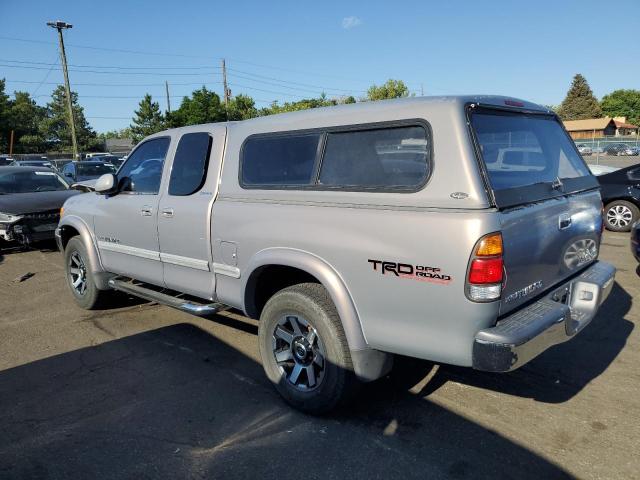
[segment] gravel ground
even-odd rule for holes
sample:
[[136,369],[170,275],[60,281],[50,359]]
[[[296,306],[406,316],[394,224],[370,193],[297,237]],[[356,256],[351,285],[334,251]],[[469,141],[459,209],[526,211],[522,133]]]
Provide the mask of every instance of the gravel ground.
[[[367,386],[351,408],[320,419],[299,414],[284,405],[262,372],[258,359],[255,322],[231,311],[206,321],[168,308],[124,298],[110,310],[87,312],[76,307],[62,280],[61,256],[53,251],[0,252],[0,478],[256,478],[496,478],[638,478],[640,455],[639,335],[638,276],[626,234],[606,233],[600,257],[618,266],[616,287],[593,323],[571,341],[555,347],[514,373],[497,375],[400,358],[392,376]],[[21,282],[16,279],[29,271],[35,275]]]

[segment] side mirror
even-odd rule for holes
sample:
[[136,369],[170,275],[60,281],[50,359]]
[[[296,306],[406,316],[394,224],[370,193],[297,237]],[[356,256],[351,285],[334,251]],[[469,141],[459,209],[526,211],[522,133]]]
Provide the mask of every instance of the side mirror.
[[64,177],[73,178],[73,174],[71,172],[67,172],[64,175],[66,176]]
[[133,191],[133,182],[131,178],[127,176],[120,179],[118,183],[118,189],[116,189],[120,192],[129,192]]
[[115,175],[111,173],[107,173],[98,178],[95,184],[95,189],[96,193],[104,195],[105,194],[111,194],[116,193],[117,189],[117,179]]

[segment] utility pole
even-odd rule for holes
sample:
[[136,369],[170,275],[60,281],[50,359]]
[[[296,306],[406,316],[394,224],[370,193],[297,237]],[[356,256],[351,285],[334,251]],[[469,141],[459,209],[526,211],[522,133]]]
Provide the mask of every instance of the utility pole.
[[228,87],[227,80],[227,75],[226,70],[225,59],[222,59],[222,71],[223,79],[224,97],[225,107],[228,109],[230,97],[230,93],[231,93]]
[[421,85],[421,96],[424,96],[424,90],[422,82]]
[[171,113],[170,100],[168,83],[169,82],[165,81],[166,93],[167,109],[168,113]]
[[75,121],[73,113],[72,104],[71,92],[68,75],[66,55],[65,52],[62,30],[72,28],[72,25],[62,21],[57,21],[53,22],[47,22],[47,25],[58,30],[60,51],[63,68],[63,71],[65,83],[65,87],[71,134],[74,159],[79,159],[79,155],[75,127]]
[[14,131],[12,128],[10,135],[10,140],[9,153],[9,157],[12,157],[13,150],[14,136]]

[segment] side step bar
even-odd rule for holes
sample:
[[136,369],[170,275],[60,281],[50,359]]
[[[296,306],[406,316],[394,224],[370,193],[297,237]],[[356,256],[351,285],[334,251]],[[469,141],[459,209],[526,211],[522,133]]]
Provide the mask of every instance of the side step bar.
[[117,277],[109,279],[108,284],[113,289],[127,293],[137,297],[169,306],[193,315],[204,317],[229,309],[229,307],[220,303],[214,303],[206,304],[159,292],[141,285],[132,283],[130,280],[125,280]]

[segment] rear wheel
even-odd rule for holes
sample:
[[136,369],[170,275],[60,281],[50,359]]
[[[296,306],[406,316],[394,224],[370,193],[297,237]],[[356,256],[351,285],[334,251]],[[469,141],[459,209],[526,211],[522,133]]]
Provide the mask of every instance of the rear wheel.
[[283,398],[294,407],[307,413],[318,414],[328,412],[349,400],[356,391],[359,383],[354,373],[349,349],[339,316],[326,289],[319,284],[305,283],[286,288],[275,294],[266,304],[260,317],[259,332],[259,346],[265,372]]
[[605,208],[605,216],[604,220],[607,228],[612,231],[623,232],[630,231],[632,224],[640,218],[640,211],[636,205],[630,202],[623,200],[617,200],[608,204]]
[[85,247],[79,237],[75,237],[70,239],[65,248],[65,270],[67,283],[77,304],[81,307],[89,310],[97,308],[109,292],[99,290],[96,286],[88,262],[88,256]]

